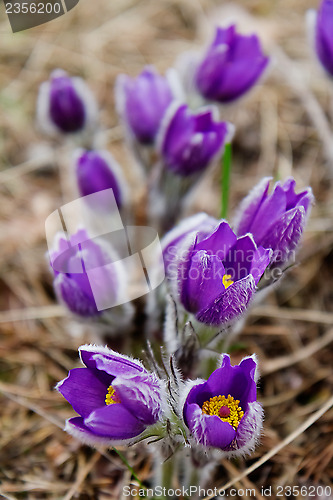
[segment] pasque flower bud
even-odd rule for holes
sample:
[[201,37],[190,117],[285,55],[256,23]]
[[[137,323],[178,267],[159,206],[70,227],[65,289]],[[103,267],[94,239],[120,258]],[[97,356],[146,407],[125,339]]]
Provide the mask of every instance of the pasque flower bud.
[[[111,154],[107,151],[101,150],[81,150],[77,152],[75,160],[75,170],[78,187],[81,196],[85,196],[108,189],[112,189],[119,211],[126,202],[127,192],[127,183],[118,164]],[[108,200],[108,192],[102,194],[99,198],[101,204],[107,209],[112,209],[111,204],[113,200]]]
[[277,182],[269,195],[268,191],[271,178],[266,177],[261,180],[241,203],[236,216],[234,225],[236,234],[240,236],[251,233],[257,245],[261,245],[272,250],[271,264],[283,266],[290,260],[300,241],[314,198],[310,187],[299,193],[295,193],[296,181],[290,177],[283,183]]
[[223,103],[231,102],[240,97],[254,86],[262,75],[270,59],[263,54],[258,37],[255,34],[248,36],[237,34],[235,24],[225,28],[217,27],[215,38],[198,67],[196,74],[196,84],[199,91],[205,98]]
[[117,80],[116,91],[117,108],[120,115],[131,132],[139,142],[146,144],[153,143],[166,110],[173,99],[172,91],[166,78],[160,75],[151,67],[146,67],[138,77],[132,78],[126,75],[120,75]]
[[37,102],[37,118],[40,127],[43,131],[52,135],[56,133],[67,134],[81,132],[90,126],[96,121],[97,115],[97,107],[93,96],[89,88],[81,78],[68,76],[66,72],[62,70],[56,70],[52,72],[49,80],[41,84]]

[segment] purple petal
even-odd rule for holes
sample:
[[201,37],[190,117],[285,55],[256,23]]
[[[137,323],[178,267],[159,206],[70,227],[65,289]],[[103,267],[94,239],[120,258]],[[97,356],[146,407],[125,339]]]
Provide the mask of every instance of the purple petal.
[[258,211],[263,202],[266,198],[268,193],[271,177],[265,177],[256,185],[244,199],[240,205],[234,226],[235,226],[235,231],[237,235],[242,235],[251,232],[252,225]]
[[262,247],[260,247],[254,252],[253,259],[251,264],[250,273],[253,276],[256,286],[266,269],[270,263],[273,252],[270,248],[266,249]]
[[273,193],[263,201],[254,219],[251,227],[251,231],[257,244],[262,244],[261,240],[284,212],[285,212],[287,204],[286,193],[280,184],[276,184]]
[[111,377],[109,377],[109,381],[103,381],[98,377],[96,373],[86,368],[77,368],[69,371],[68,377],[58,384],[57,389],[71,405],[78,414],[85,418],[92,412],[98,408],[105,406],[105,400],[107,389],[111,382]]
[[116,404],[109,405],[98,409],[85,418],[84,423],[90,430],[100,436],[104,436],[116,440],[123,440],[132,438],[140,434],[144,430],[145,426],[142,422],[132,415],[120,402]]
[[219,417],[214,415],[212,416],[202,414],[202,410],[195,404],[189,404],[186,409],[186,420],[189,428],[200,443],[205,445],[223,449],[230,445],[236,436],[236,431],[229,423],[222,421]]
[[227,274],[230,275],[232,280],[235,281],[243,278],[252,273],[251,272],[251,266],[257,249],[252,237],[246,234],[245,236],[238,238],[237,242],[231,248],[227,254],[224,260],[224,264]]
[[265,236],[262,241],[263,247],[268,247],[273,249],[273,253],[272,262],[280,263],[284,263],[291,259],[293,250],[295,250],[300,240],[304,227],[306,219],[304,208],[301,206],[289,211],[282,216]]
[[248,306],[255,292],[255,282],[253,276],[249,275],[231,285],[205,309],[199,311],[196,315],[197,320],[205,324],[217,326],[233,321],[244,313]]
[[[248,403],[256,400],[256,384],[254,380],[254,373],[256,365],[253,360],[248,359],[243,365],[230,366],[230,363],[224,362],[222,367],[214,371],[209,378],[207,382],[207,388],[214,396],[223,395],[228,396],[228,394],[240,401],[240,405],[244,411],[246,411]],[[227,358],[225,355],[223,362]]]
[[107,348],[102,348],[86,346],[83,346],[79,349],[82,362],[89,368],[104,371],[114,377],[121,376],[138,375],[138,373],[146,373],[143,367],[139,364],[132,361],[125,356],[118,355],[109,349]]
[[236,244],[237,238],[227,222],[222,221],[214,231],[207,237],[195,246],[196,251],[200,250],[204,250],[210,254],[218,256],[221,261],[223,261],[231,247]]
[[126,379],[118,383],[116,378],[114,385],[121,402],[127,410],[146,425],[152,425],[158,420],[161,410],[161,386],[157,378],[152,375],[152,374],[146,374],[137,376],[130,379]]
[[181,296],[181,301],[185,308],[190,312],[195,313],[204,309],[220,295],[224,291],[224,287],[222,280],[225,273],[224,267],[220,259],[214,255],[210,255],[205,251],[201,250],[193,254],[188,272],[182,279],[180,288]]
[[253,402],[248,404],[248,408],[240,422],[236,432],[236,437],[235,441],[238,449],[248,452],[252,451],[260,437],[262,428],[263,418],[263,411],[259,402]]

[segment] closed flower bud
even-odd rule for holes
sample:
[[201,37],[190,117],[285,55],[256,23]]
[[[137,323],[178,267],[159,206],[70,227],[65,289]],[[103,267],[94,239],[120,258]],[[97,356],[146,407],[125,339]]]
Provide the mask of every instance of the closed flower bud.
[[196,84],[200,93],[207,99],[224,103],[230,102],[240,97],[254,86],[262,75],[269,62],[269,58],[264,55],[261,48],[259,39],[256,35],[246,36],[237,33],[235,25],[232,25],[227,28],[217,28],[214,41],[208,49],[196,72]]
[[120,75],[117,80],[116,91],[117,108],[120,115],[131,132],[139,142],[146,144],[153,143],[166,110],[173,99],[172,91],[166,78],[158,74],[154,68],[146,67],[138,77],[132,78],[126,75]]
[[82,79],[78,77],[69,77],[65,71],[59,70],[55,70],[51,75],[49,80],[41,84],[37,102],[37,118],[40,128],[45,132],[51,135],[58,133],[63,134],[77,133],[81,132],[94,124],[97,117],[97,109],[94,97],[88,87]]
[[238,238],[231,229],[226,221],[221,221],[214,230],[207,233],[202,230],[186,238],[186,247],[184,241],[179,246],[179,252],[174,261],[178,270],[177,275],[173,272],[173,267],[166,268],[167,277],[173,282],[177,281],[179,299],[186,311],[192,313],[198,321],[208,325],[220,326],[238,319],[246,310],[256,291],[256,286],[270,261],[271,251],[261,247],[257,247],[250,234]]
[[[111,269],[103,267],[107,264],[117,259],[109,253],[109,249],[104,248],[94,240],[91,240],[85,230],[82,229],[69,238],[69,242],[65,236],[59,236],[57,243],[57,248],[50,255],[52,268],[55,276],[54,283],[54,287],[58,300],[73,313],[82,317],[92,317],[101,314],[96,305],[93,287],[97,285],[99,296],[102,292],[108,297],[111,308],[112,302],[116,303],[118,297],[123,291],[124,277],[117,274],[120,270],[120,266]],[[93,276],[88,274],[93,270]]]
[[311,42],[314,46],[314,50],[322,66],[329,75],[333,77],[333,0],[322,0],[319,11],[311,10],[307,13],[309,29],[309,33]]
[[84,345],[79,348],[81,360],[86,368],[77,368],[70,371],[68,377],[57,385],[57,389],[71,405],[79,416],[71,418],[66,422],[65,430],[83,442],[92,445],[105,444],[110,445],[127,442],[141,434],[146,428],[162,419],[162,412],[163,384],[154,373],[147,371],[139,361],[117,353],[106,347],[90,345]]
[[221,153],[226,142],[230,141],[233,131],[233,127],[225,122],[219,122],[214,119],[214,109],[202,109],[195,113],[191,112],[187,105],[176,105],[169,110],[169,114],[162,126],[159,139],[159,147],[165,168],[177,175],[185,177],[200,173],[209,166],[213,159]]
[[270,265],[284,265],[293,257],[293,253],[299,244],[314,198],[310,187],[297,194],[295,190],[296,181],[290,177],[283,183],[277,181],[270,195],[268,191],[271,178],[263,178],[253,189],[243,201],[240,206],[234,225],[236,234],[240,236],[251,232],[256,244],[274,250]]
[[254,356],[243,359],[239,365],[231,366],[229,355],[223,354],[221,366],[211,374],[207,381],[199,380],[190,383],[185,395],[185,402],[182,409],[184,421],[189,430],[194,441],[205,447],[219,448],[227,457],[249,454],[253,450],[260,437],[263,419],[263,411],[261,405],[257,402],[256,377],[257,364]]
[[[77,154],[75,160],[75,170],[78,187],[81,196],[85,196],[108,189],[113,189],[114,198],[117,204],[119,210],[126,204],[127,192],[127,183],[123,176],[120,166],[109,152],[100,150],[80,150]],[[110,199],[108,191],[105,193],[101,193],[98,199],[99,204],[106,209],[113,209],[113,199]]]

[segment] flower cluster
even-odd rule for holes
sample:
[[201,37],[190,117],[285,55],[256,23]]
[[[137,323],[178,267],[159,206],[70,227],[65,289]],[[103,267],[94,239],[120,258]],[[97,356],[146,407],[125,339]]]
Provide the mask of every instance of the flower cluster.
[[[139,361],[117,353],[108,348],[91,345],[84,345],[79,348],[80,358],[85,367],[72,369],[67,378],[57,384],[57,389],[71,405],[78,415],[67,420],[65,430],[85,443],[92,445],[126,443],[135,442],[145,437],[145,430],[149,436],[155,435],[166,436],[166,422],[173,418],[175,422],[175,436],[179,435],[179,428],[187,427],[187,438],[191,440],[194,446],[216,448],[231,456],[244,454],[252,450],[260,435],[263,417],[262,407],[257,401],[256,384],[257,378],[256,374],[257,366],[255,357],[244,358],[239,365],[231,366],[229,355],[223,355],[221,367],[214,371],[207,381],[196,380],[181,382],[182,389],[180,398],[176,393],[171,395],[178,407],[175,414],[175,406],[167,403],[167,381],[159,377],[154,373],[145,369]],[[180,415],[177,421],[176,414]]]
[[[232,366],[228,354],[223,353],[218,369],[208,374],[206,357],[213,352],[206,347],[217,339],[224,344],[215,342],[216,353],[227,350],[226,335],[236,330],[237,322],[244,318],[259,289],[272,285],[272,272],[287,270],[299,245],[314,200],[310,186],[298,192],[294,178],[279,181],[270,189],[271,178],[265,176],[241,202],[232,223],[203,213],[184,218],[191,208],[191,194],[204,174],[219,160],[226,166],[235,127],[221,118],[226,104],[237,102],[262,79],[271,63],[256,34],[242,35],[233,24],[223,28],[218,26],[213,41],[204,53],[193,58],[192,65],[185,78],[180,70],[171,68],[163,75],[149,65],[137,76],[118,75],[115,91],[116,108],[124,131],[124,137],[134,160],[132,168],[139,167],[137,179],[145,179],[145,189],[137,189],[137,212],[130,214],[127,173],[105,148],[105,133],[99,123],[96,101],[84,80],[57,69],[41,86],[37,104],[37,117],[40,128],[51,137],[55,148],[61,144],[58,167],[67,169],[64,179],[73,191],[73,199],[79,195],[92,210],[82,210],[85,227],[70,230],[71,237],[59,235],[50,256],[56,298],[76,317],[106,326],[115,325],[122,337],[134,330],[119,327],[123,324],[113,308],[108,317],[97,302],[97,295],[108,308],[130,302],[124,291],[129,275],[142,274],[146,292],[164,265],[167,280],[147,301],[133,304],[130,323],[137,309],[139,317],[148,316],[144,325],[148,338],[159,339],[163,314],[166,309],[164,335],[165,345],[160,362],[156,361],[153,347],[147,348],[148,369],[139,361],[104,347],[85,345],[79,348],[83,368],[75,368],[56,386],[78,415],[67,420],[66,430],[83,442],[92,445],[132,444],[152,436],[163,443],[161,448],[171,450],[190,444],[195,451],[217,450],[228,457],[247,454],[253,450],[260,436],[264,412],[257,398],[257,356],[246,357],[237,365]],[[327,72],[333,75],[333,0],[323,0],[315,24],[315,46],[318,57]],[[129,238],[134,220],[156,227],[163,236],[159,258],[151,257]],[[89,235],[108,235],[101,223],[105,219],[109,232],[117,235],[107,241]],[[139,263],[134,272],[129,262],[133,255]],[[130,286],[133,298],[138,296],[134,280]],[[223,176],[223,197],[230,186]],[[119,256],[124,246],[127,254]]]

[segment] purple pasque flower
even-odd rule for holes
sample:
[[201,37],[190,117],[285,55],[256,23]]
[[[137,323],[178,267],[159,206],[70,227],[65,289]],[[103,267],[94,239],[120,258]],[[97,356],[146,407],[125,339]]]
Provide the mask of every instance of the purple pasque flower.
[[97,108],[95,100],[91,92],[88,87],[82,79],[78,77],[70,77],[64,70],[56,70],[52,72],[49,80],[41,84],[39,91],[37,103],[37,119],[42,130],[51,135],[58,133],[64,134],[77,133],[82,131],[95,123],[97,116]]
[[222,150],[226,142],[230,141],[233,132],[233,128],[229,123],[216,121],[215,116],[215,109],[203,108],[194,113],[184,104],[180,105],[176,103],[169,111],[167,117],[162,125],[158,141],[163,163],[166,169],[180,176],[185,177],[202,172]]
[[221,367],[215,370],[206,381],[199,380],[191,383],[191,387],[187,394],[183,408],[183,418],[195,441],[202,445],[221,449],[228,455],[243,455],[253,450],[261,434],[263,414],[262,406],[257,402],[256,377],[257,362],[254,355],[243,359],[239,365],[231,366],[229,356],[225,353],[222,357]]
[[315,52],[321,64],[329,75],[333,76],[333,0],[322,0],[318,13],[314,10],[308,11],[308,21],[311,41],[314,45]]
[[207,325],[220,326],[236,319],[245,312],[256,291],[256,286],[269,263],[272,251],[256,245],[251,235],[247,235],[237,238],[227,222],[223,220],[208,235],[200,231],[186,240],[187,248],[184,252],[184,245],[180,245],[177,262],[178,272],[176,277],[173,271],[170,276],[166,268],[166,273],[171,283],[177,280],[179,299],[185,310],[195,315],[197,320]]
[[92,445],[101,444],[113,444],[133,439],[144,431],[146,427],[154,424],[162,418],[162,401],[164,388],[162,383],[155,374],[147,371],[139,361],[117,353],[106,347],[90,345],[84,345],[79,348],[80,358],[85,367],[70,370],[68,377],[57,384],[57,389],[80,416],[67,420],[65,430],[85,443]]
[[295,191],[296,182],[291,176],[283,183],[277,182],[273,188],[272,193],[268,194],[269,186],[271,178],[267,177],[261,180],[241,203],[235,221],[234,227],[237,235],[241,236],[247,233],[251,233],[257,245],[272,249],[273,253],[271,263],[282,265],[290,260],[299,242],[314,200],[310,186],[298,194]]
[[216,32],[215,39],[207,51],[205,56],[199,65],[195,77],[198,90],[207,99],[224,103],[230,102],[240,97],[254,86],[262,75],[268,64],[269,59],[262,51],[259,39],[255,34],[248,36],[237,34],[235,24],[225,28],[217,27]]
[[[76,153],[75,164],[75,171],[79,192],[81,196],[85,196],[105,190],[112,189],[117,206],[120,210],[126,202],[127,194],[127,184],[120,167],[112,155],[108,151],[102,150],[81,150]],[[101,193],[98,199],[101,205],[107,209],[112,209],[112,202],[114,201],[109,199],[109,192]]]
[[95,240],[91,240],[84,229],[81,229],[74,234],[68,240],[65,235],[59,234],[55,251],[51,252],[50,257],[51,264],[54,274],[54,287],[58,300],[73,313],[81,317],[91,317],[99,315],[102,311],[97,308],[94,292],[94,286],[98,288],[98,295],[103,294],[108,297],[111,308],[112,302],[116,303],[118,295],[122,293],[122,284],[125,278],[116,272],[120,271],[120,267],[115,268],[105,267],[110,261],[118,260],[111,254],[111,250],[107,249]]
[[120,75],[117,80],[116,87],[116,94],[117,108],[120,115],[125,121],[130,130],[139,142],[146,144],[153,143],[166,110],[173,99],[173,95],[167,78],[158,74],[154,68],[147,66],[137,78],[131,78],[126,75]]

